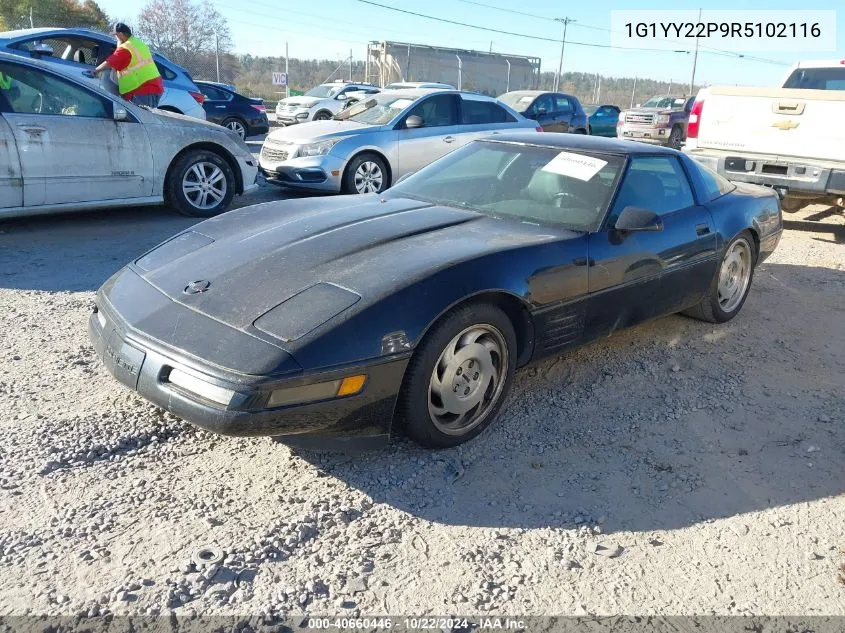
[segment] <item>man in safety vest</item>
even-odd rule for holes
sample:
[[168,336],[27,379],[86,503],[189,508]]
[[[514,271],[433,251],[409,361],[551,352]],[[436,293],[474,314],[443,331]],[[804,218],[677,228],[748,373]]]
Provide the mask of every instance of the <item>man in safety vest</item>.
[[118,88],[123,98],[136,104],[153,108],[157,107],[164,89],[162,79],[148,46],[138,38],[132,35],[131,29],[125,23],[116,23],[113,29],[113,34],[119,42],[114,53],[92,71],[96,75],[110,68],[116,71],[118,79]]

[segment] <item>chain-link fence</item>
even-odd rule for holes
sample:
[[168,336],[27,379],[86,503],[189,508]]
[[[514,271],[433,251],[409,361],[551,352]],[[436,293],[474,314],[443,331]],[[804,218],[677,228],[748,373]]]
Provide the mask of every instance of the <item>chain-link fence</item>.
[[[145,33],[142,26],[136,33],[149,42],[167,42],[158,51],[173,62],[185,68],[195,80],[218,81],[233,85],[246,96],[263,98],[270,107],[287,94],[300,94],[323,82],[340,79],[368,82],[380,87],[395,81],[429,81],[449,84],[459,88],[496,96],[508,91],[527,89],[551,90],[555,83],[554,60],[544,63],[539,57],[534,57],[428,46],[424,43],[406,43],[383,41],[361,43],[357,60],[354,50],[346,60],[318,60],[301,58],[296,50],[290,50],[290,59],[285,59],[286,45],[281,41],[277,55],[257,55],[247,49],[228,46],[228,36],[207,32],[203,43],[194,42],[190,33],[183,40]],[[651,96],[669,94],[684,95],[690,92],[688,83],[655,81],[647,78],[616,78],[587,73],[564,72],[559,83],[561,91],[575,96],[584,104],[606,103],[625,108],[645,101]],[[106,35],[109,30],[109,18],[91,1],[74,4],[74,0],[40,0],[30,6],[19,2],[11,9],[0,2],[0,30],[46,27],[87,28]],[[53,54],[71,59],[77,53],[55,37],[45,37],[43,42],[53,49]],[[92,46],[82,50],[83,63],[96,64],[109,49]],[[286,72],[288,87],[274,85],[273,74]]]

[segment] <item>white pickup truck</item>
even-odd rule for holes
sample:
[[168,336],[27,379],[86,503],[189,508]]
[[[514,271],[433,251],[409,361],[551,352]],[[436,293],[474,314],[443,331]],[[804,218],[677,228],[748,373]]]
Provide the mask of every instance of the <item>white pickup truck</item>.
[[845,209],[845,64],[845,60],[799,62],[793,65],[783,80],[781,88],[758,88],[715,86],[700,90],[692,107],[683,152],[731,180],[770,186],[780,191],[784,211],[794,212],[809,204],[827,204]]

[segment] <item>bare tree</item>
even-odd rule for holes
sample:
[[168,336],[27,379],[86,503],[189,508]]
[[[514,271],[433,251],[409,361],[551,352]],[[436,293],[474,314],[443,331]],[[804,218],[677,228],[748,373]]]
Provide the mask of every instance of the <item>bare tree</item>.
[[217,50],[222,56],[231,50],[231,36],[227,21],[208,0],[197,2],[190,0],[151,0],[140,12],[136,29],[139,35],[153,48],[176,63],[186,67],[190,70],[206,64],[209,58],[213,60]]
[[8,30],[20,28],[26,28],[32,25],[39,26],[62,27],[84,27],[104,30],[108,28],[108,17],[94,0],[0,0],[0,30]]

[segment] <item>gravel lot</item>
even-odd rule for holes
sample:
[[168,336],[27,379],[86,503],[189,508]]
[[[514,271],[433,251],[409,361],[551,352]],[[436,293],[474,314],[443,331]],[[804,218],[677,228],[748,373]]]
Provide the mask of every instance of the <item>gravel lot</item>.
[[[193,222],[164,210],[135,210],[0,222],[0,614],[186,614],[602,614],[845,614],[845,586],[838,577],[845,547],[845,218],[822,213],[788,216],[788,229],[775,256],[758,270],[749,300],[738,319],[719,327],[674,315],[521,371],[500,422],[466,447],[431,453],[397,439],[386,451],[356,455],[317,455],[294,451],[270,439],[229,439],[196,430],[136,397],[105,373],[87,340],[86,325],[94,290],[124,262]],[[282,197],[279,191],[265,189],[244,203]],[[219,564],[192,560],[203,550]]]

